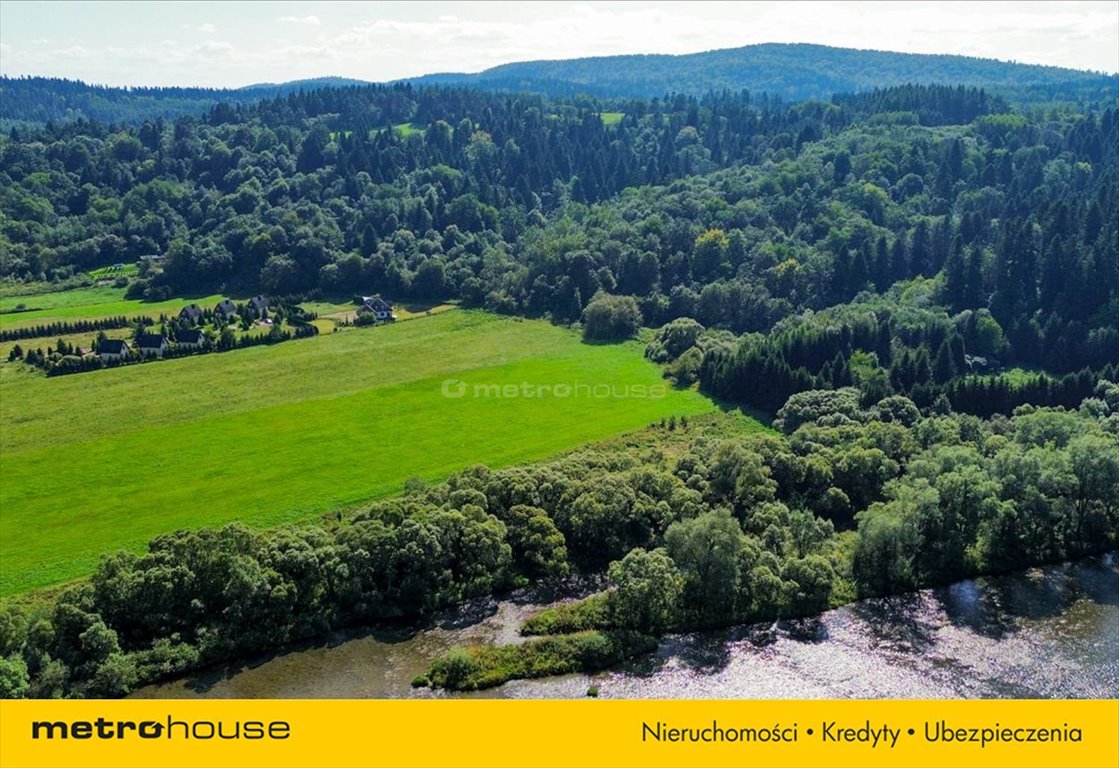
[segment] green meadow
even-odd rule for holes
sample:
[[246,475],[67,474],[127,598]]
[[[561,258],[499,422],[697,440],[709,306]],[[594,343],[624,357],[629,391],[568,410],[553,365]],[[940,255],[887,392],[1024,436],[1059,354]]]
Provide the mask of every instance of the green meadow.
[[[49,378],[14,362],[0,365],[0,595],[48,586],[87,575],[103,553],[123,548],[139,551],[152,536],[173,530],[241,521],[254,526],[268,526],[351,508],[401,491],[406,480],[417,476],[434,482],[473,462],[497,466],[542,458],[585,443],[638,429],[665,416],[713,411],[714,405],[696,392],[665,389],[663,396],[639,396],[665,384],[658,369],[643,358],[641,344],[585,345],[573,331],[534,321],[457,310],[387,326],[351,330],[283,344]],[[564,397],[536,385],[577,387]]]
[[[7,296],[0,299],[0,328],[15,328],[59,320],[86,319],[124,315],[130,317],[140,315],[157,317],[161,314],[174,314],[189,303],[196,302],[203,306],[214,306],[224,297],[220,295],[173,299],[165,301],[153,302],[124,298],[125,289],[108,286],[102,286],[39,294]],[[21,304],[31,311],[10,311]]]

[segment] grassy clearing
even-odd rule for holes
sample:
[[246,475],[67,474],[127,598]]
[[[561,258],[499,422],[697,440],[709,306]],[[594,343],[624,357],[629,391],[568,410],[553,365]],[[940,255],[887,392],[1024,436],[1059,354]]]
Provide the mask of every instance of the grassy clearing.
[[[15,328],[41,324],[58,320],[87,319],[123,315],[130,317],[141,315],[157,317],[161,314],[174,314],[189,303],[198,303],[203,306],[215,305],[224,297],[220,295],[172,299],[167,301],[153,302],[124,298],[125,289],[106,286],[76,289],[44,294],[9,296],[0,299],[0,328]],[[20,304],[30,307],[33,311],[9,312]]]
[[605,126],[613,126],[619,124],[624,117],[624,112],[600,112],[599,115]]
[[[475,385],[661,385],[660,370],[643,359],[641,345],[587,346],[572,331],[540,323],[458,310],[420,320],[255,348],[47,379],[18,364],[0,364],[0,509],[0,593],[11,594],[88,574],[102,553],[121,548],[138,549],[158,533],[237,520],[263,527],[346,508],[399,492],[409,476],[438,480],[473,462],[499,466],[535,459],[642,427],[665,416],[706,412],[715,406],[695,392],[668,390],[664,397],[473,397]],[[464,382],[467,396],[449,399],[441,393],[446,378]]]
[[[301,306],[308,311],[314,312],[322,318],[340,321],[352,321],[356,316],[357,305],[351,300],[341,299],[310,301],[304,302]],[[441,313],[456,308],[456,303],[405,302],[396,304],[393,309],[399,319],[407,319]]]
[[421,134],[426,130],[426,126],[408,122],[394,125],[393,128],[400,136],[405,138],[414,134]]
[[993,376],[991,378],[1001,378],[1014,387],[1019,387],[1032,382],[1038,377],[1050,375],[1045,369],[1035,366],[1021,366],[1006,368],[1000,373]]
[[1041,367],[1035,366],[1015,366],[1003,369],[997,373],[971,374],[966,377],[970,382],[993,382],[1000,381],[1008,385],[1012,388],[1018,388],[1031,384],[1039,377],[1061,378],[1059,375],[1055,376]]
[[[57,347],[58,335],[39,338],[0,342],[0,360],[7,361],[10,352],[14,346],[19,345],[25,352],[32,349],[41,348],[46,351],[47,347]],[[60,337],[69,344],[81,347],[91,347],[97,336],[97,331],[64,334]],[[133,332],[131,328],[122,328],[120,329],[110,329],[103,331],[109,339],[120,339],[131,338]]]

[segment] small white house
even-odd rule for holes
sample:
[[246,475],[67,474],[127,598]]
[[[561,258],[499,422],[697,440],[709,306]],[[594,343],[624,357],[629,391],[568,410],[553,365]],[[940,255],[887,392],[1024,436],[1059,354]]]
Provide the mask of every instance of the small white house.
[[375,319],[379,322],[386,322],[395,320],[396,316],[393,312],[393,305],[385,300],[378,297],[364,297],[365,299],[361,306],[357,310],[357,315],[363,315],[372,314]]
[[155,357],[160,358],[169,349],[169,344],[166,336],[159,334],[143,334],[137,340],[137,346],[142,357]]
[[198,350],[204,347],[206,340],[205,334],[200,329],[180,330],[176,335],[176,347],[181,349]]
[[99,346],[97,352],[103,362],[117,362],[125,360],[131,356],[132,350],[127,341],[122,339],[104,339]]

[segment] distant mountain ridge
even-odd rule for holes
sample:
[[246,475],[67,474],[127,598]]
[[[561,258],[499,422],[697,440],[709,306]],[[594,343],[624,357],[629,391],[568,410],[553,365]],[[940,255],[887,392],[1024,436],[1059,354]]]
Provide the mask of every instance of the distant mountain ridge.
[[713,90],[741,90],[778,95],[787,100],[824,99],[841,92],[855,92],[910,83],[940,83],[978,86],[1023,98],[1023,89],[1060,87],[1097,88],[1116,93],[1118,76],[1072,69],[945,54],[920,54],[841,48],[802,43],[788,44],[769,43],[681,55],[658,54],[593,57],[567,60],[541,60],[500,65],[475,74],[441,73],[406,79],[413,84],[469,86],[500,90],[543,92],[553,96],[583,94],[600,97],[652,98],[672,92],[698,94]]
[[323,77],[280,83],[260,83],[233,89],[181,87],[118,87],[89,84],[78,80],[37,77],[0,77],[0,120],[35,123],[68,121],[82,119],[104,122],[140,122],[159,118],[172,119],[180,116],[201,114],[219,104],[248,104],[300,91],[324,88],[369,85],[365,81],[340,77]]
[[[1119,98],[1119,76],[1070,69],[943,54],[919,54],[839,48],[810,44],[762,44],[736,48],[681,55],[658,54],[613,56],[504,64],[476,73],[438,73],[394,81],[421,86],[468,87],[496,91],[541,93],[550,96],[586,95],[601,98],[651,98],[673,93],[694,95],[723,90],[769,93],[788,101],[827,99],[837,93],[858,92],[910,83],[976,86],[1024,103],[1058,100],[1088,101]],[[323,77],[280,83],[261,83],[233,89],[191,88],[117,88],[58,78],[0,77],[0,121],[35,123],[84,119],[106,122],[132,122],[202,113],[221,103],[247,104],[300,91],[331,87],[360,87],[373,83],[346,77]]]
[[230,90],[235,93],[257,92],[262,90],[273,91],[289,91],[327,87],[343,87],[362,86],[371,84],[373,82],[359,79],[335,76],[303,79],[278,83],[269,82],[253,84]]

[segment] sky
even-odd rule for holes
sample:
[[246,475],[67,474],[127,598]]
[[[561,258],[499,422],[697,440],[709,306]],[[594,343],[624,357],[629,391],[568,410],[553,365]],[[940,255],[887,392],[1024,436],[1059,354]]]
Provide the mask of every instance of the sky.
[[805,42],[847,47],[922,53],[949,53],[1116,73],[1119,69],[1119,0],[1096,2],[315,2],[35,2],[0,0],[0,72],[6,75],[56,76],[108,85],[233,87],[334,75],[378,82],[434,72],[474,72],[507,62],[630,53],[687,53],[767,42]]

